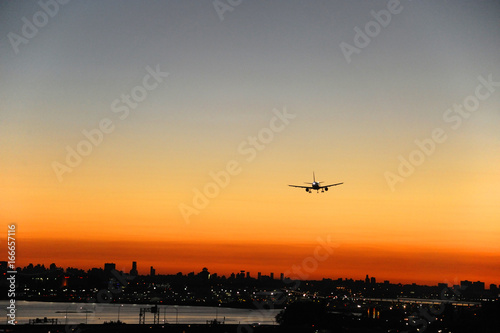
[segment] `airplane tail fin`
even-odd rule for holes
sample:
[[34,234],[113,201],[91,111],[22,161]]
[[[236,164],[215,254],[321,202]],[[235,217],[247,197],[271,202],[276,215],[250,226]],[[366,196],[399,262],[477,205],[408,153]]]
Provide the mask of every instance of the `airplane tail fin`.
[[316,182],[315,177],[315,173],[313,170],[313,181],[314,183],[318,183],[319,184],[324,182],[322,181],[320,181]]

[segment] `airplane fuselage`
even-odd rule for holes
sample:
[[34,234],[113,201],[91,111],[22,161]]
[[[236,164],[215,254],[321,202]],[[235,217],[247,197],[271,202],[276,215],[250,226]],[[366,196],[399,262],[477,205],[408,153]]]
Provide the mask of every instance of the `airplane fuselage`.
[[306,192],[311,193],[311,190],[316,190],[318,193],[320,189],[323,192],[328,191],[328,188],[332,186],[335,186],[343,184],[344,183],[339,183],[327,185],[319,185],[323,182],[318,182],[315,180],[315,176],[313,171],[313,182],[311,183],[305,183],[310,185],[311,186],[291,185],[288,186],[294,187],[301,188],[305,189]]

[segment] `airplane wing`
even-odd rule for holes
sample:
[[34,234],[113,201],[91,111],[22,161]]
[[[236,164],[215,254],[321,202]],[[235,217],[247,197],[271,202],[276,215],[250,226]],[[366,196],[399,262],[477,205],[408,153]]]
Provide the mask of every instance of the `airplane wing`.
[[288,185],[288,186],[300,188],[307,188],[312,189],[312,187],[310,186],[304,186],[292,185]]
[[342,183],[338,183],[329,185],[322,186],[319,188],[327,188],[333,186],[335,186],[343,184],[343,181]]

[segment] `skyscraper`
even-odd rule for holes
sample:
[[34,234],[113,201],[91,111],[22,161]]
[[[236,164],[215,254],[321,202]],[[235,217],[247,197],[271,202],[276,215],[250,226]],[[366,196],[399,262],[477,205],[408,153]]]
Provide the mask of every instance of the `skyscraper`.
[[130,275],[133,276],[137,276],[138,274],[137,268],[137,264],[136,261],[133,261],[132,264],[132,269],[130,271]]

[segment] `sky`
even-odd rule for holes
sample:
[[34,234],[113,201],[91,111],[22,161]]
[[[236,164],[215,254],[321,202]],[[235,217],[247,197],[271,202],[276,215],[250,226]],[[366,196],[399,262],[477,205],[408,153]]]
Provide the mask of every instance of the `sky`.
[[[146,274],[153,265],[159,274],[199,271],[204,267],[223,275],[245,270],[253,275],[285,272],[293,278],[364,278],[365,274],[393,282],[437,284],[469,280],[500,284],[500,136],[499,3],[493,0],[421,1],[159,1],[55,2],[5,2],[0,5],[0,216],[4,226],[16,224],[17,265],[24,266],[31,262],[78,268],[102,267],[105,262],[114,262],[120,270],[128,271],[135,260],[140,273]],[[313,173],[322,184],[345,183],[318,194],[287,186],[312,181]]]

